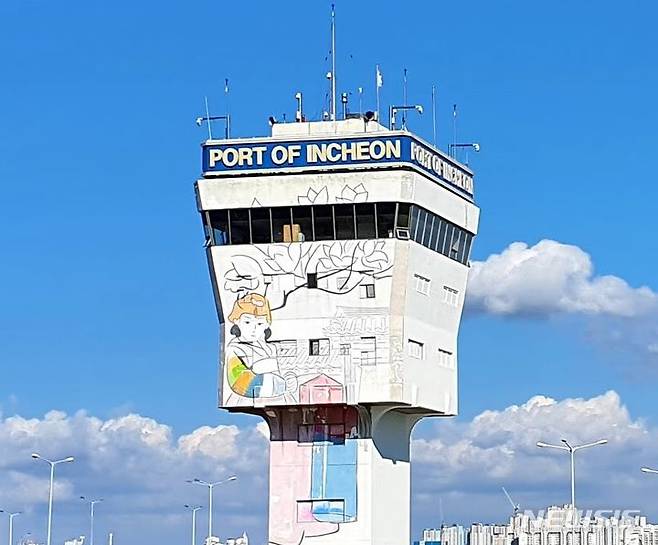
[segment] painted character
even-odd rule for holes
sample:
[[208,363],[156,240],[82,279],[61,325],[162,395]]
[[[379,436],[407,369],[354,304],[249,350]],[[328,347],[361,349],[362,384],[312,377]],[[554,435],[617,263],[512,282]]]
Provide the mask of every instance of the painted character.
[[241,396],[252,398],[269,398],[283,395],[286,391],[286,382],[279,373],[276,349],[274,345],[267,342],[271,334],[270,326],[272,321],[270,305],[267,299],[260,294],[252,293],[237,300],[228,318],[233,325],[229,331],[235,337],[227,344],[226,365],[227,380],[232,391]]

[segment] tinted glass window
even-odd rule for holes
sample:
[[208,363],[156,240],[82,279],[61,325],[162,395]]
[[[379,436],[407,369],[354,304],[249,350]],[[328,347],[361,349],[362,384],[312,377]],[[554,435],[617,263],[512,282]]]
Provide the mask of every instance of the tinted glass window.
[[[397,218],[397,227],[404,228],[410,228],[409,222],[409,218],[410,206],[408,203],[399,203],[398,207]],[[417,207],[413,207],[417,213]]]
[[322,206],[314,206],[313,209],[314,218],[315,240],[319,241],[324,240],[331,240],[335,239],[334,232],[332,208],[329,204]]
[[415,206],[411,208],[411,216],[409,225],[410,233],[410,238],[415,241],[415,234],[418,229],[419,209]]
[[468,262],[473,236],[469,233],[467,233],[466,236],[466,240],[464,246],[464,250],[460,260],[463,264],[467,264]]
[[231,210],[230,215],[231,244],[246,244],[250,243],[249,218],[249,209],[238,209],[236,210]]
[[365,204],[355,204],[357,231],[357,238],[363,239],[366,238],[375,238],[376,234],[375,229],[375,205],[370,203]]
[[432,227],[432,235],[430,243],[430,248],[435,251],[436,251],[438,241],[440,232],[441,226],[444,222],[437,216],[435,216]]
[[336,231],[336,239],[340,240],[356,238],[354,228],[354,207],[350,204],[345,205],[335,205],[334,208]]
[[251,217],[252,239],[252,243],[271,243],[271,237],[270,214],[270,208],[256,208],[251,210]]
[[424,229],[427,216],[427,212],[423,209],[419,209],[418,214],[417,227],[415,233],[414,240],[419,243],[422,243]]
[[273,242],[284,242],[284,225],[291,225],[290,207],[276,207],[271,209],[272,219]]
[[310,206],[301,206],[299,207],[293,207],[292,211],[293,213],[293,223],[299,226],[298,241],[302,241],[306,240],[313,241],[312,219]]
[[229,243],[228,228],[228,214],[227,210],[218,210],[209,212],[213,239],[215,245],[223,245]]
[[441,223],[437,243],[435,247],[435,251],[442,253],[448,224],[445,220],[442,220]]
[[441,253],[447,256],[450,256],[450,246],[452,237],[453,229],[453,225],[448,223],[447,227],[445,240],[443,241]]
[[433,226],[434,217],[432,213],[427,213],[427,215],[422,243],[425,246],[429,248],[430,246],[430,242]]
[[453,231],[453,235],[452,240],[449,251],[449,257],[456,259],[460,252],[460,247],[462,238],[461,235],[461,229],[455,227]]
[[395,203],[376,203],[377,235],[378,238],[392,238],[394,234],[395,206],[396,207]]

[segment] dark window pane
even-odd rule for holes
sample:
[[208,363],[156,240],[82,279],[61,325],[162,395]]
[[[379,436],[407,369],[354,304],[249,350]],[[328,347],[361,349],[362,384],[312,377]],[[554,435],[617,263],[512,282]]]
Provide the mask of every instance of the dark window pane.
[[437,251],[437,246],[439,238],[440,230],[442,224],[444,223],[442,219],[435,215],[432,230],[432,234],[431,241],[429,246],[432,250]]
[[269,208],[253,208],[251,212],[252,242],[255,243],[271,243],[270,211]]
[[[292,209],[293,215],[293,224],[298,225],[299,232],[296,239],[294,237],[292,241],[299,241],[301,242],[305,240],[311,241],[313,240],[312,231],[312,227],[311,206],[299,206]],[[294,231],[298,231],[296,227]]]
[[290,226],[291,222],[290,207],[276,207],[271,209],[272,216],[272,220],[273,242],[284,242],[284,225]]
[[238,209],[236,210],[230,210],[231,244],[246,244],[250,243],[249,220],[249,210],[245,209]]
[[453,225],[448,223],[447,227],[445,240],[443,241],[441,253],[445,255],[449,256],[449,250],[451,242],[453,230]]
[[466,241],[464,245],[464,251],[461,258],[461,262],[464,264],[468,263],[473,237],[473,235],[469,233],[467,233],[466,237]]
[[352,204],[347,204],[343,205],[335,205],[334,208],[336,231],[336,239],[340,240],[356,238],[354,230],[354,208]]
[[438,239],[435,249],[438,253],[443,253],[443,247],[445,239],[447,228],[449,224],[443,219],[441,222]]
[[417,227],[415,233],[414,240],[419,243],[422,243],[423,233],[425,226],[427,216],[427,212],[421,208],[418,213]]
[[377,238],[392,238],[394,234],[395,206],[395,203],[376,203],[377,225]]
[[375,208],[374,204],[369,203],[365,204],[355,204],[357,229],[357,238],[366,239],[375,238]]
[[411,216],[409,226],[410,234],[410,238],[415,241],[415,234],[418,228],[419,208],[414,205],[411,209]]
[[428,212],[422,242],[423,245],[429,248],[430,246],[430,241],[433,228],[434,215]]
[[318,286],[318,278],[317,273],[308,273],[307,276],[307,287],[310,289],[316,289]]
[[[402,228],[411,228],[412,230],[413,226],[409,227],[409,219],[410,205],[407,203],[399,203],[398,207],[397,220],[397,227]],[[412,207],[415,208],[417,214],[417,207]]]
[[334,231],[332,209],[331,205],[313,206],[314,219],[315,239],[316,241],[327,240],[335,240]]
[[227,210],[217,210],[209,212],[214,244],[217,245],[224,245],[229,243],[228,230],[228,214]]
[[453,259],[457,259],[457,257],[460,251],[461,237],[461,228],[455,227],[453,231],[453,235],[448,256]]

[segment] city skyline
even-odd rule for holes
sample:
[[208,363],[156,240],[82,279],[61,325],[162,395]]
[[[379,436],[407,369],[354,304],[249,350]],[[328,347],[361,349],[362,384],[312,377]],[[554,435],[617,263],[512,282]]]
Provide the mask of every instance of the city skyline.
[[[329,4],[293,2],[277,7],[258,1],[250,11],[239,5],[222,6],[221,18],[233,22],[207,33],[202,24],[220,17],[220,7],[207,1],[193,9],[169,3],[94,7],[78,1],[60,8],[11,0],[0,7],[0,46],[12,53],[1,76],[0,177],[6,182],[2,222],[4,303],[0,335],[0,510],[24,512],[14,520],[16,541],[27,532],[45,544],[48,468],[30,458],[32,451],[52,459],[73,455],[77,461],[56,470],[53,544],[88,532],[89,507],[79,496],[104,499],[97,512],[96,544],[114,530],[117,544],[153,543],[164,536],[187,541],[190,517],[183,504],[205,504],[205,495],[184,482],[195,477],[211,481],[237,473],[241,487],[218,491],[215,518],[219,536],[248,534],[258,544],[265,533],[267,467],[263,426],[256,418],[216,410],[217,327],[191,183],[200,173],[200,145],[208,128],[195,125],[207,95],[211,114],[231,113],[234,136],[267,135],[269,115],[294,119],[296,91],[304,91],[305,111],[316,118],[326,106]],[[654,276],[657,190],[651,182],[658,160],[653,152],[658,77],[652,72],[651,20],[658,12],[648,1],[620,11],[617,3],[569,7],[569,16],[516,2],[494,7],[481,1],[465,7],[416,2],[408,15],[391,2],[368,2],[356,6],[337,1],[338,91],[349,92],[350,107],[374,108],[377,65],[383,76],[381,111],[401,101],[403,70],[407,68],[409,103],[423,104],[424,114],[408,116],[408,128],[432,143],[431,87],[438,89],[438,146],[446,152],[452,137],[454,103],[459,140],[480,142],[481,151],[461,155],[476,171],[476,199],[482,210],[481,228],[472,253],[468,295],[460,339],[460,416],[453,420],[430,420],[418,425],[413,434],[412,538],[439,516],[436,498],[441,497],[445,521],[498,520],[509,507],[499,489],[505,485],[521,505],[536,509],[569,501],[569,457],[536,449],[536,441],[610,442],[578,459],[578,506],[639,509],[652,521],[658,521],[658,478],[640,471],[640,466],[658,467],[657,337],[658,289]],[[376,39],[381,28],[411,36],[401,40]],[[7,528],[7,516],[0,512],[0,543]]]

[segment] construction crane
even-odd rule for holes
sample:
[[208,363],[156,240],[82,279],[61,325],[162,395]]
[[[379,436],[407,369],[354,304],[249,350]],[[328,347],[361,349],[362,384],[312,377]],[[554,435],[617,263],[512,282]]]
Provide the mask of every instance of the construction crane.
[[519,513],[520,508],[520,504],[514,502],[510,495],[505,488],[506,487],[502,487],[502,489],[506,497],[512,506],[513,508],[513,514],[514,516]]

